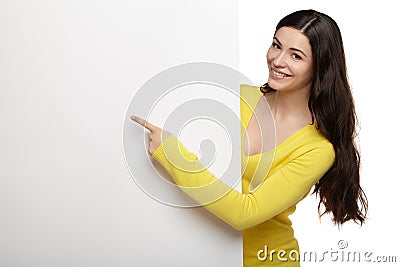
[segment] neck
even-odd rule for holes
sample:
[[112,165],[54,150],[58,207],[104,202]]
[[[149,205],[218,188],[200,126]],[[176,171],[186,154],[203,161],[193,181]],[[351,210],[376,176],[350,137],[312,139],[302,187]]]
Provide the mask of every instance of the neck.
[[270,99],[268,101],[273,115],[275,119],[287,119],[296,118],[300,120],[306,120],[311,122],[311,115],[308,106],[308,102],[310,95],[310,90],[304,89],[305,90],[285,91],[276,91],[272,94]]

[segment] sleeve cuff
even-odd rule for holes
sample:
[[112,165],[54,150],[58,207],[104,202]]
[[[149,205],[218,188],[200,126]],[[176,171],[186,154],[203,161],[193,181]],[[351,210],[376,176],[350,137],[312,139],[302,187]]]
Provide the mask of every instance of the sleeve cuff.
[[159,146],[151,156],[159,162],[165,167],[169,165],[179,169],[182,171],[192,172],[197,170],[193,170],[193,162],[198,160],[197,155],[187,150],[183,144],[173,135],[168,136]]

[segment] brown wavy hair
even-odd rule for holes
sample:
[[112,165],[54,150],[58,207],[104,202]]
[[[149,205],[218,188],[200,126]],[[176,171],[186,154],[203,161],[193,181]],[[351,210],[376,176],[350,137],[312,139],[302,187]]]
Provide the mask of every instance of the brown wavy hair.
[[[332,143],[335,151],[335,160],[333,165],[327,172],[316,184],[313,191],[319,198],[318,212],[320,216],[328,213],[332,214],[334,223],[340,225],[347,221],[352,220],[362,225],[366,219],[368,204],[366,196],[360,185],[360,154],[355,143],[357,121],[353,98],[348,80],[343,43],[340,30],[336,22],[330,17],[314,10],[300,10],[286,16],[277,23],[275,34],[281,27],[287,26],[300,30],[309,40],[312,50],[314,74],[308,106],[319,131]],[[264,93],[276,91],[266,83],[259,88]],[[322,204],[326,209],[321,213]]]

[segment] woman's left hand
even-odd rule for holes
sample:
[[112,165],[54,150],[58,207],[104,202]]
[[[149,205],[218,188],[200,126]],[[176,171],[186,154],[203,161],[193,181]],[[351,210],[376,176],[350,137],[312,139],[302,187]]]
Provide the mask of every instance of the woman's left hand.
[[135,116],[131,116],[131,119],[137,123],[141,125],[150,131],[149,140],[149,144],[148,151],[151,156],[166,138],[167,139],[172,134],[158,127],[139,117]]

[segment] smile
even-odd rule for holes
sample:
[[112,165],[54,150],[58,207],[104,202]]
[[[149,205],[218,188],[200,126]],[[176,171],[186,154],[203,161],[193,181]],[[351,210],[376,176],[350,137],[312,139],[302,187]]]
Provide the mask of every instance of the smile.
[[272,68],[271,72],[273,75],[279,78],[284,78],[292,76],[275,70],[273,69]]

